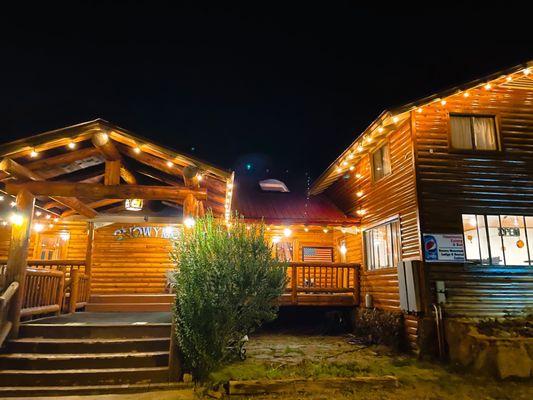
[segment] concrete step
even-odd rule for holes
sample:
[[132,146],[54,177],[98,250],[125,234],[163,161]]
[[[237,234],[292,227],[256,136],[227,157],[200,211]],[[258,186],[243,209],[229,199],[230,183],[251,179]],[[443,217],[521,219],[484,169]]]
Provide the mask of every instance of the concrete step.
[[173,303],[176,295],[170,294],[94,294],[90,296],[89,303],[139,303],[143,304],[150,303]]
[[147,352],[168,351],[170,343],[170,337],[162,337],[158,338],[111,338],[107,339],[101,338],[73,339],[49,338],[24,338],[8,341],[6,352],[10,353],[33,353],[50,354],[73,353],[81,354],[90,353],[142,352]]
[[27,399],[36,397],[47,396],[74,396],[87,395],[110,394],[137,393],[145,393],[153,391],[171,390],[176,391],[176,398],[182,398],[178,396],[183,392],[185,398],[192,398],[191,391],[192,384],[188,383],[140,383],[136,384],[104,385],[80,386],[18,386],[0,387],[0,398],[13,397],[18,397]]
[[91,386],[92,385],[107,385],[149,383],[155,382],[160,383],[168,382],[168,367],[145,367],[143,368],[116,368],[96,369],[36,370],[0,370],[0,376],[5,383],[12,387],[22,386],[27,387],[71,385]]
[[127,325],[121,324],[114,325],[108,324],[96,325],[94,324],[88,325],[43,324],[30,324],[21,324],[19,338],[75,338],[79,339],[86,338],[153,338],[170,337],[170,324],[161,323],[157,324],[131,324]]
[[0,354],[0,369],[19,370],[55,370],[78,369],[94,369],[127,368],[164,367],[168,366],[168,348],[166,352],[109,353],[59,354],[44,354],[38,353],[34,354],[22,353]]
[[93,303],[89,302],[85,307],[85,311],[90,312],[170,312],[172,309],[172,303],[168,302],[163,302],[157,303],[153,302],[141,303],[137,302],[129,303],[118,303],[120,302],[104,303],[99,302]]

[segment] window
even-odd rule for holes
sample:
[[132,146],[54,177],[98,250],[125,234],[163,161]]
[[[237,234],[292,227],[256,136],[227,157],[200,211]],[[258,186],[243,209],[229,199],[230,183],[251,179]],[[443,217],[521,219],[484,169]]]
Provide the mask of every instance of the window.
[[372,154],[372,164],[373,178],[375,182],[382,178],[390,174],[391,172],[390,156],[389,147],[387,143],[377,150]]
[[466,259],[484,265],[533,265],[531,257],[533,251],[533,217],[502,215],[484,215],[462,214],[465,241]]
[[302,249],[302,262],[333,262],[333,247],[308,247],[304,246]]
[[498,149],[495,118],[491,116],[452,115],[450,117],[450,127],[451,147],[455,149],[466,150],[477,150],[481,151],[494,150]]
[[395,267],[400,259],[399,221],[396,220],[364,231],[365,252],[367,269],[372,270]]
[[66,252],[68,241],[68,239],[62,239],[60,235],[52,234],[40,234],[36,242],[37,243],[34,254],[34,257],[41,260],[55,260],[63,258]]
[[293,260],[293,247],[292,243],[288,242],[277,242],[276,245],[275,249],[277,258],[281,261],[288,262],[292,262]]

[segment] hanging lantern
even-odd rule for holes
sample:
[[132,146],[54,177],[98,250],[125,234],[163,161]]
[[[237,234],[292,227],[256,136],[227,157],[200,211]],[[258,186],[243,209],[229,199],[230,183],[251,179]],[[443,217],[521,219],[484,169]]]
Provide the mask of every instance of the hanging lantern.
[[141,199],[126,199],[125,202],[125,209],[131,211],[141,211],[143,208],[143,200]]

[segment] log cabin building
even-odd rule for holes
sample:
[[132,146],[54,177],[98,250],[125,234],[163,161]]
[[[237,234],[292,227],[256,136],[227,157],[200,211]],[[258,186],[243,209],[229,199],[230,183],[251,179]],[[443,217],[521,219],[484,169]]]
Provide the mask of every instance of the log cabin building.
[[[208,209],[218,218],[228,218],[233,211],[240,212],[248,223],[264,222],[276,256],[290,262],[288,289],[279,301],[281,306],[371,307],[404,314],[406,336],[413,348],[425,348],[421,336],[433,322],[433,303],[443,307],[445,317],[482,317],[518,313],[533,304],[533,63],[529,62],[384,112],[315,180],[308,193],[293,191],[279,180],[249,181],[233,172],[159,145],[101,119],[48,132],[0,146],[0,295],[0,343],[10,337],[13,348],[20,348],[16,335],[44,335],[40,326],[19,322],[45,315],[86,311],[157,312],[170,310],[172,295],[168,293],[167,271],[173,268],[168,255],[174,237]],[[147,377],[157,382],[167,379],[172,369],[167,355],[146,356],[151,369],[111,372],[102,378],[89,374],[79,379],[84,382],[137,382]],[[58,375],[57,384],[73,383]],[[13,358],[0,359],[0,369]],[[20,382],[34,382],[37,373]],[[21,370],[8,372],[17,377]]]
[[418,343],[424,317],[432,317],[432,304],[442,304],[445,317],[481,317],[520,313],[533,305],[533,64],[529,62],[384,112],[345,150],[313,184],[310,194],[326,196],[348,215],[361,217],[359,234],[347,236],[347,259],[361,264],[361,297],[369,297],[373,306],[384,310],[405,311],[406,331],[412,343]]

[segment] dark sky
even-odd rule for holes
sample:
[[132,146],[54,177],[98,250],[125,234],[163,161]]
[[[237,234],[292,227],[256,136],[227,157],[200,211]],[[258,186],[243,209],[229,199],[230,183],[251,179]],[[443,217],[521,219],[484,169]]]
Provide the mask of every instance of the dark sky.
[[533,58],[533,33],[526,19],[531,14],[517,3],[510,16],[502,3],[493,10],[472,6],[457,8],[444,7],[423,10],[412,3],[402,3],[402,9],[393,9],[381,1],[378,8],[358,8],[355,1],[323,1],[319,7],[307,2],[251,2],[254,6],[213,6],[196,1],[197,8],[153,2],[70,2],[61,4],[46,2],[38,8],[28,2],[13,10],[3,9],[0,17],[1,47],[0,130],[1,142],[100,117],[167,145],[228,168],[250,160],[261,171],[269,168],[274,176],[301,180],[308,171],[314,179],[383,109]]

